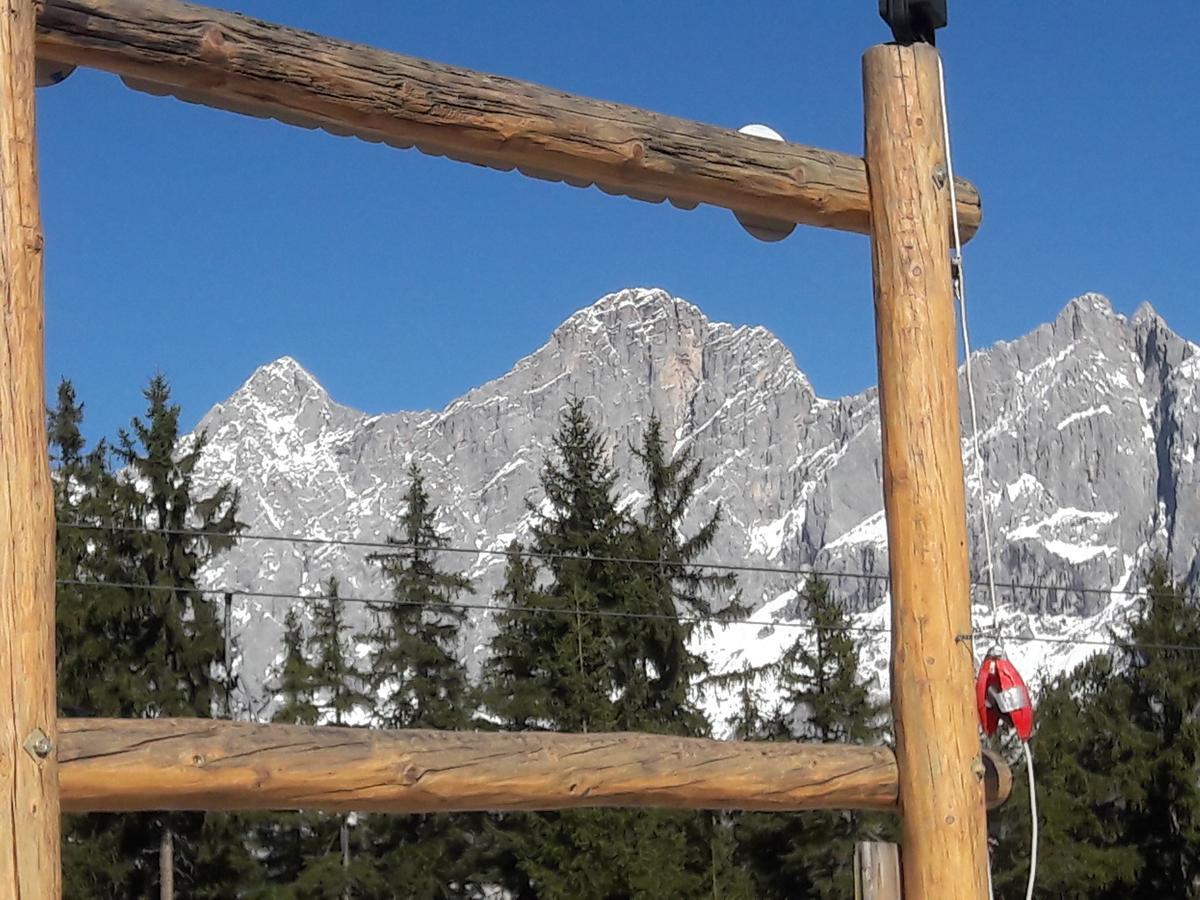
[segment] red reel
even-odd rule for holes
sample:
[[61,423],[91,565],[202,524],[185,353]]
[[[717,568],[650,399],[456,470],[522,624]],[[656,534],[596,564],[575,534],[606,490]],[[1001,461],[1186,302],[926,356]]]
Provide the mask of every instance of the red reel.
[[1022,742],[1027,742],[1032,735],[1034,722],[1032,701],[1026,684],[1010,661],[1000,651],[994,650],[989,652],[982,665],[976,683],[977,703],[981,726],[988,736],[995,735],[1001,721],[1006,721],[1014,730]]

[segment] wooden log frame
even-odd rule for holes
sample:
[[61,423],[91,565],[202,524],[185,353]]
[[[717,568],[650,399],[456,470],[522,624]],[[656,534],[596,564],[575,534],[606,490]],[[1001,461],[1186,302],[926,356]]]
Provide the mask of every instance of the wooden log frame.
[[855,891],[855,900],[901,900],[902,894],[900,882],[899,857],[897,845],[885,842],[861,842],[856,845],[854,857]]
[[35,0],[0,0],[0,897],[57,897],[60,889],[60,845],[56,750],[54,620],[54,507],[46,449],[44,374],[43,250],[38,194],[34,108],[35,52]]
[[[324,726],[263,725],[200,719],[65,719],[60,721],[60,774],[63,809],[69,811],[306,809],[406,813],[483,810],[549,810],[580,807],[653,807],[777,811],[848,808],[894,810],[897,798],[897,773],[893,753],[887,748],[769,742],[733,742],[639,734],[593,734],[385,731]],[[1001,758],[988,754],[988,797],[994,805],[1005,801],[1011,789],[1011,773]]]
[[[702,203],[734,210],[746,221],[805,224],[865,233],[869,231],[868,189],[861,157],[765,139],[622,105],[584,98],[520,81],[411,58],[173,0],[44,0],[38,20],[38,53],[49,71],[82,65],[117,73],[133,87],[214,107],[389,144],[581,186],[597,185],[606,192],[690,208]],[[958,184],[960,218],[969,237],[982,219],[979,195],[967,181]]]
[[912,46],[883,45],[869,49],[863,59],[867,159],[874,227],[872,246],[882,444],[882,468],[891,580],[891,688],[901,811],[901,867],[905,898],[953,896],[967,900],[988,898],[986,828],[983,777],[973,686],[972,633],[963,469],[959,417],[956,324],[946,237],[950,208],[936,49],[920,44]]

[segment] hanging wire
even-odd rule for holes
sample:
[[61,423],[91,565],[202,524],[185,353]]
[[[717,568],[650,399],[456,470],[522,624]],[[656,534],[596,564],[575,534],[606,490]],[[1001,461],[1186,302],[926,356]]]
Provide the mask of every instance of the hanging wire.
[[953,240],[954,245],[951,260],[953,290],[958,306],[964,352],[964,366],[972,434],[973,475],[978,487],[986,565],[986,584],[992,619],[992,634],[997,643],[1003,646],[1003,637],[1000,630],[991,533],[990,512],[986,489],[983,479],[983,466],[973,372],[966,300],[965,271],[962,254],[962,243],[952,159],[949,121],[943,65],[939,53],[937,57],[940,101],[942,116],[944,148],[949,189]]
[[[618,564],[657,566],[666,568],[684,565],[696,569],[801,577],[820,577],[830,579],[851,579],[885,582],[891,577],[886,573],[745,564],[705,561],[682,563],[677,560],[611,556],[587,556],[558,552],[546,552],[523,548],[482,548],[453,545],[416,544],[411,542],[332,538],[299,535],[247,532],[230,533],[187,528],[161,528],[113,523],[60,522],[57,527],[66,530],[178,535],[287,543],[336,546],[397,551],[418,550],[467,555],[505,557],[514,554],[522,558],[555,561],[587,560]],[[1014,591],[1038,592],[1058,591],[1088,595],[1123,596],[1138,596],[1144,591],[1136,588],[1108,588],[1020,582],[992,582],[996,588]],[[987,587],[987,581],[971,581],[974,586]]]
[[[889,626],[854,625],[839,627],[818,626],[808,622],[788,620],[736,618],[718,613],[704,614],[686,613],[678,614],[589,609],[567,606],[502,606],[470,601],[409,601],[388,597],[339,596],[338,600],[347,603],[381,607],[391,606],[435,610],[448,608],[493,613],[539,614],[677,622],[681,624],[727,626],[738,625],[765,628],[786,628],[815,633],[836,633],[891,634]],[[218,587],[209,588],[172,585],[62,578],[55,581],[57,585],[94,589],[137,590],[209,595],[231,595],[255,599],[301,601],[312,604],[328,599],[320,594]],[[1130,641],[1030,635],[1009,635],[1008,640],[1017,643],[1037,643],[1104,648],[1118,647],[1151,651],[1200,653],[1200,644],[1183,644]]]
[[[987,587],[992,616],[991,638],[1003,654],[1004,638],[1000,628],[990,524],[990,512],[984,475],[972,364],[967,311],[964,264],[952,160],[949,119],[944,72],[941,56],[935,51],[938,71],[940,104],[942,116],[944,148],[949,188],[954,249],[951,261],[953,291],[958,304],[965,361],[964,366],[972,433],[973,474],[978,487],[986,565]],[[1036,879],[1038,831],[1038,819],[1032,755],[1027,740],[1022,742],[1029,777],[1031,827],[1030,861],[1026,900],[1032,900]],[[990,895],[992,888],[989,859],[988,885]]]
[[1026,894],[1026,900],[1032,900],[1035,885],[1038,859],[1039,827],[1033,759],[1027,740],[1022,742],[1022,746],[1026,763],[1029,783],[1029,796],[1031,819],[1031,840],[1029,873]]
[[[543,606],[493,605],[481,602],[459,601],[416,601],[400,600],[393,597],[359,597],[338,595],[340,602],[382,607],[420,608],[435,611],[449,609],[470,610],[492,613],[538,614],[677,622],[683,624],[741,625],[765,628],[783,627],[815,632],[819,631],[878,634],[887,634],[891,630],[884,626],[857,625],[838,627],[817,626],[806,622],[725,617],[719,614],[672,614],[615,610],[587,609],[574,606]],[[193,587],[161,584],[140,584],[132,582],[112,582],[88,579],[56,579],[57,585],[122,590],[139,590],[210,595],[225,594],[260,599],[303,601],[310,603],[322,602],[328,598],[322,595],[272,591]]]

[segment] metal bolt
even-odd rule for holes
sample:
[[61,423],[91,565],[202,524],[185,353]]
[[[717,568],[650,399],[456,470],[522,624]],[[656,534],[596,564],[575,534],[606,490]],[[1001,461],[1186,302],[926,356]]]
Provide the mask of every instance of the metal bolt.
[[44,760],[49,756],[53,749],[53,744],[49,737],[39,728],[35,728],[28,737],[23,746],[30,755],[40,760]]
[[938,164],[933,171],[933,178],[935,185],[938,189],[943,189],[947,183],[947,172],[946,167],[942,164]]

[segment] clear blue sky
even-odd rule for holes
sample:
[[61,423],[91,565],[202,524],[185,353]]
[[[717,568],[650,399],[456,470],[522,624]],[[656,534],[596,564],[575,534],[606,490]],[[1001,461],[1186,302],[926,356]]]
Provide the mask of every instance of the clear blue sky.
[[[88,407],[90,434],[111,433],[141,408],[140,388],[156,369],[169,375],[189,423],[236,388],[256,366],[286,353],[299,358],[341,402],[372,412],[441,406],[465,390],[504,372],[575,309],[621,286],[651,285],[688,297],[716,319],[766,325],[786,342],[821,394],[836,397],[874,382],[868,244],[863,237],[802,228],[778,245],[756,243],[722,210],[681,211],[481,169],[138,94],[107,74],[82,71],[38,96],[42,192],[47,243],[48,378],[71,377]],[[1200,339],[1200,57],[1200,5],[1193,0],[1154,0],[1135,14],[1117,15],[1119,4],[1061,0],[950,0],[952,26],[942,33],[958,170],[982,188],[986,222],[967,252],[975,342],[1016,337],[1053,316],[1071,295],[1100,290],[1126,313],[1148,298],[1182,334]],[[798,143],[861,152],[860,55],[888,35],[872,0],[762,2],[746,6],[661,0],[655,3],[307,2],[228,0],[218,5],[289,25],[725,126],[765,122]]]

